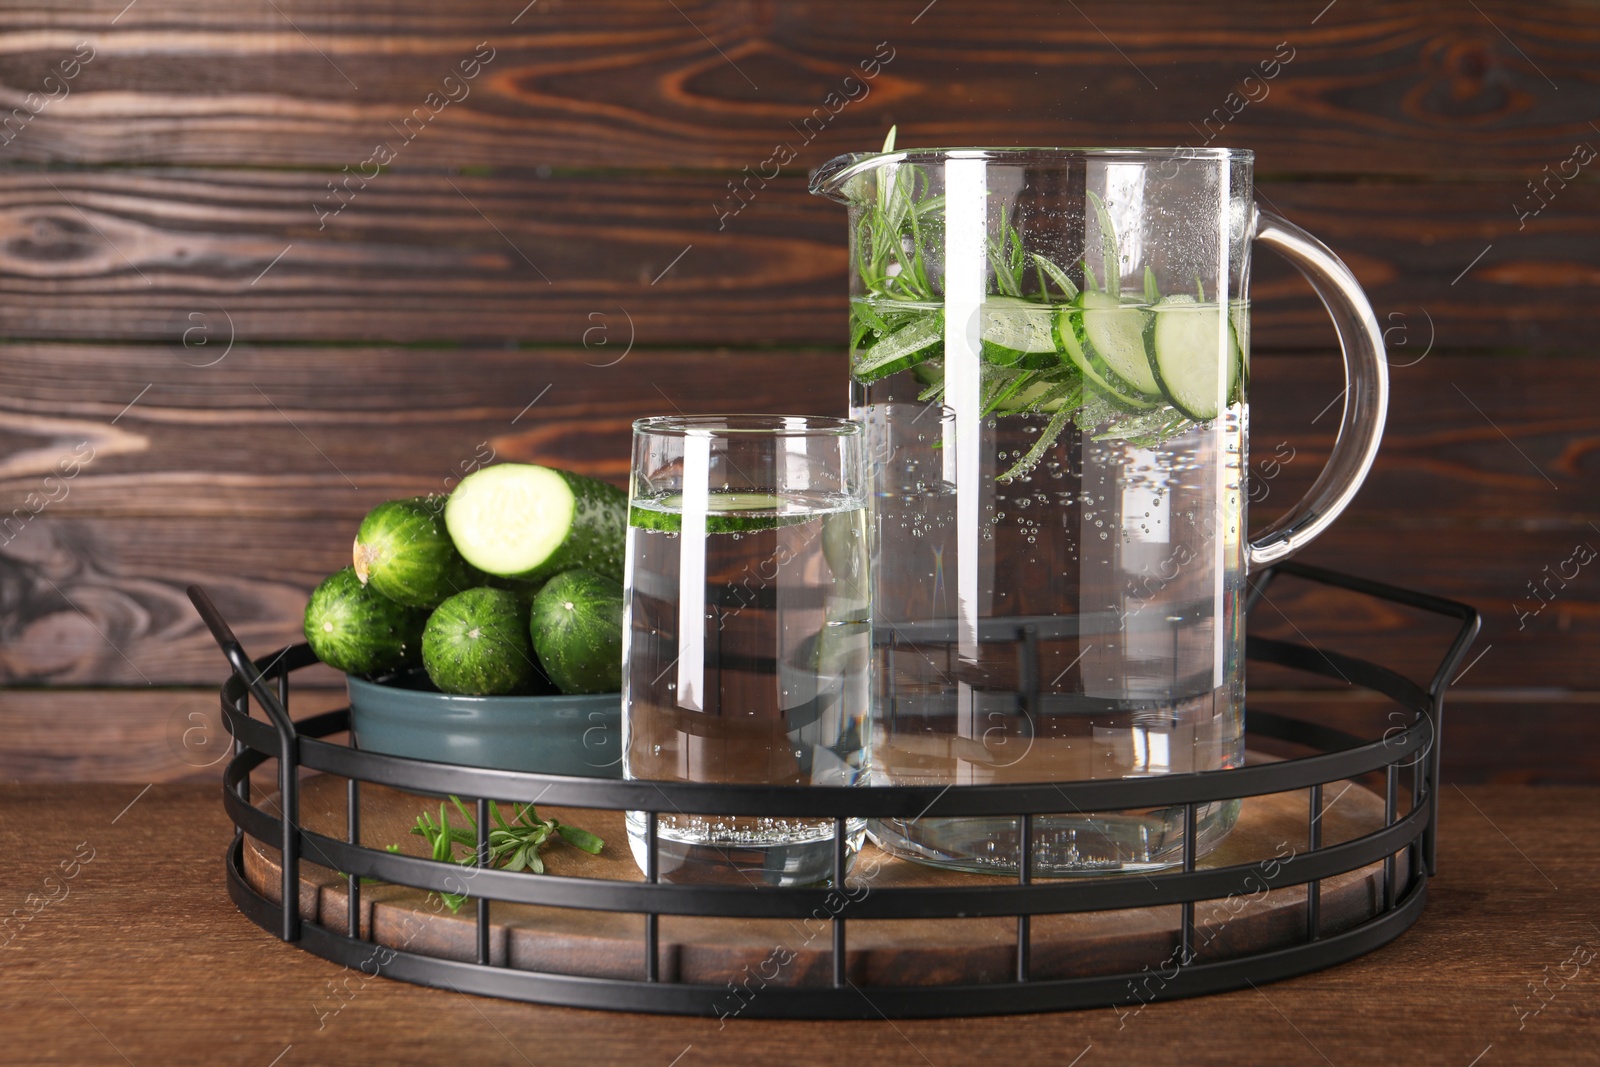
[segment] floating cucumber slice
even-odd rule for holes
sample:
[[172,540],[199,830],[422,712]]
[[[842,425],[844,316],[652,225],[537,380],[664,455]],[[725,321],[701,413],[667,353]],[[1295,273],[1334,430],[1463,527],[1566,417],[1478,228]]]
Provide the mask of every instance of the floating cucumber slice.
[[980,336],[983,359],[991,364],[1036,369],[1055,365],[1059,360],[1053,328],[1055,316],[1054,309],[1048,305],[1014,297],[989,296],[980,310]]
[[[1225,399],[1234,395],[1243,358],[1231,325],[1224,323],[1218,306],[1201,304],[1190,295],[1169,296],[1154,306],[1146,333],[1148,362],[1162,392],[1174,408],[1198,422],[1216,418]],[[1226,348],[1226,381],[1218,356]]]
[[1050,379],[1032,383],[1019,390],[1016,394],[998,404],[995,411],[1004,414],[1033,409],[1045,413],[1054,413],[1070,402],[1077,403],[1077,391],[1064,388],[1062,383]]
[[1087,345],[1081,311],[1073,307],[1066,307],[1059,310],[1056,321],[1055,335],[1068,360],[1091,382],[1110,398],[1122,405],[1138,410],[1146,410],[1156,407],[1159,401],[1137,395],[1127,384],[1114,384],[1103,371],[1106,365],[1095,358]]
[[1118,297],[1106,293],[1085,291],[1078,299],[1084,336],[1095,354],[1115,373],[1146,396],[1159,396],[1161,392],[1146,355],[1144,337],[1149,313],[1142,307],[1124,304]]
[[[706,533],[741,533],[772,529],[804,522],[817,516],[815,512],[783,514],[778,510],[784,505],[780,497],[770,493],[743,491],[728,491],[709,494],[707,503]],[[638,528],[677,532],[682,529],[683,507],[683,494],[674,493],[634,501],[629,511],[629,525]]]
[[941,353],[943,342],[943,313],[937,312],[918,317],[872,345],[853,354],[852,374],[858,382],[866,384],[882,379]]
[[911,372],[916,380],[925,385],[932,385],[943,381],[943,371],[942,360],[927,360],[911,366]]

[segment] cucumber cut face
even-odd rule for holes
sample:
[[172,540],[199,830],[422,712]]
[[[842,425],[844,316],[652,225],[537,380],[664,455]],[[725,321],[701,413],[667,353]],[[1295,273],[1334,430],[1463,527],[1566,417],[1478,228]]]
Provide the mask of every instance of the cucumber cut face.
[[1138,410],[1149,410],[1158,405],[1158,400],[1136,395],[1129,386],[1113,384],[1103,371],[1106,365],[1096,359],[1085,343],[1086,338],[1082,320],[1082,311],[1072,306],[1059,310],[1056,322],[1056,336],[1068,361],[1080,371],[1086,380],[1093,383],[1104,394],[1121,405]]
[[1144,335],[1150,314],[1142,307],[1125,304],[1115,296],[1100,292],[1084,292],[1078,297],[1084,335],[1094,353],[1114,372],[1145,396],[1159,396],[1161,392],[1146,355]]
[[1164,299],[1154,306],[1147,334],[1148,361],[1162,391],[1174,408],[1193,420],[1206,421],[1216,418],[1227,398],[1234,394],[1243,359],[1231,324],[1224,323],[1221,310],[1214,305],[1199,304],[1193,296],[1172,296]]
[[1055,365],[1059,360],[1054,333],[1055,310],[1048,305],[1013,297],[989,296],[980,310],[980,338],[983,356],[987,363],[1004,366],[1020,366],[1032,369]]
[[619,580],[622,576],[627,499],[623,490],[575,473],[534,465],[509,463],[485,467],[464,478],[451,495],[444,517],[452,541],[468,563],[493,576],[539,582],[563,570],[586,567]]

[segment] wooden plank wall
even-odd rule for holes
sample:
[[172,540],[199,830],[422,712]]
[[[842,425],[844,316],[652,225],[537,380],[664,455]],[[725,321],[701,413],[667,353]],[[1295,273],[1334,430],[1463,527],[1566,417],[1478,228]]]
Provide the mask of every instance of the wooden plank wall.
[[[621,480],[629,420],[646,413],[737,408],[839,413],[844,406],[843,212],[806,194],[806,171],[839,152],[871,148],[895,122],[905,144],[1222,144],[1256,149],[1262,202],[1315,231],[1346,258],[1369,291],[1395,351],[1389,438],[1369,484],[1343,521],[1303,558],[1474,602],[1487,625],[1446,727],[1446,774],[1457,781],[1600,781],[1600,563],[1572,569],[1577,547],[1600,544],[1600,384],[1592,313],[1600,293],[1600,163],[1589,163],[1600,140],[1600,4],[1297,2],[1167,3],[879,2],[404,0],[55,0],[0,8],[0,517],[14,517],[0,541],[0,779],[166,779],[217,774],[211,694],[223,666],[182,593],[202,581],[254,651],[294,640],[306,591],[345,559],[356,520],[380,498],[439,489],[486,441],[499,457],[559,463]],[[1256,267],[1254,436],[1263,519],[1306,489],[1330,447],[1340,380],[1327,324],[1302,281],[1264,255]],[[1284,586],[1259,622],[1418,671],[1438,656],[1442,631],[1399,613]],[[1262,703],[1382,721],[1384,708],[1263,672],[1252,681]],[[782,143],[797,157],[741,204],[728,185],[760,171]]]

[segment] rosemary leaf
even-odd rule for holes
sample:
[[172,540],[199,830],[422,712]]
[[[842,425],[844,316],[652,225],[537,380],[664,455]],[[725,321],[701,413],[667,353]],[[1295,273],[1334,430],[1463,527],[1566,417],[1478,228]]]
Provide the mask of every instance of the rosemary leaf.
[[1037,265],[1062,291],[1067,301],[1075,299],[1079,293],[1078,288],[1061,268],[1044,256],[1034,253],[1033,257]]
[[1010,469],[996,479],[1005,482],[1027,474],[1038,464],[1045,454],[1056,442],[1072,416],[1072,409],[1066,405],[1055,413],[1041,430],[1032,447]]
[[1120,297],[1121,258],[1113,223],[1101,199],[1093,192],[1089,190],[1086,194],[1091,205],[1101,237],[1102,268],[1106,293]]

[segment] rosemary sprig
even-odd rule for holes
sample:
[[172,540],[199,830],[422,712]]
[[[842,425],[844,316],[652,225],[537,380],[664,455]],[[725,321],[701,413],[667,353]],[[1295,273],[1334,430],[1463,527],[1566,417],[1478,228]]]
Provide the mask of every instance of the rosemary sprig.
[[[542,874],[545,868],[538,852],[556,837],[590,854],[599,854],[604,844],[600,837],[578,827],[540,818],[533,803],[517,806],[509,823],[493,800],[488,805],[494,827],[488,831],[488,867]],[[468,867],[477,866],[477,820],[457,796],[448,798],[468,824],[466,829],[450,826],[447,806],[441,802],[437,823],[427,811],[420,814],[410,832],[429,842],[434,860]],[[457,912],[468,895],[442,892],[440,896],[452,912]],[[454,850],[459,845],[466,849],[466,855],[457,858]]]
[[1011,469],[999,476],[999,481],[1009,481],[1030,471],[1036,466],[1064,430],[1073,413],[1070,407],[1064,404],[1051,417],[1045,427],[1041,430],[1034,443],[1027,453],[1016,462]]
[[[932,196],[930,177],[910,161],[898,160],[879,167],[874,195],[862,213],[855,236],[857,270],[864,292],[851,300],[851,361],[854,380],[865,385],[925,364],[918,400],[937,403],[945,401],[943,295],[928,274],[925,250],[937,257],[943,238],[945,196]],[[1069,424],[1098,432],[1097,440],[1121,439],[1142,448],[1155,444],[1192,424],[1184,416],[1164,407],[1157,412],[1134,412],[1087,381],[1066,360],[1046,371],[983,364],[979,399],[981,415],[1050,414],[1030,449],[999,479],[1006,482],[1027,475],[1051,449]],[[1082,252],[1071,264],[1082,272],[1082,287],[1053,259],[1026,249],[1020,229],[1002,206],[997,236],[988,240],[986,254],[994,295],[1055,306],[1078,299],[1081,288],[1121,297],[1122,259],[1113,219],[1099,195],[1086,193],[1099,248]],[[1143,302],[1154,305],[1162,296],[1149,266],[1143,270]],[[881,151],[894,152],[897,129],[891,127]],[[1089,261],[1098,259],[1099,275]]]

